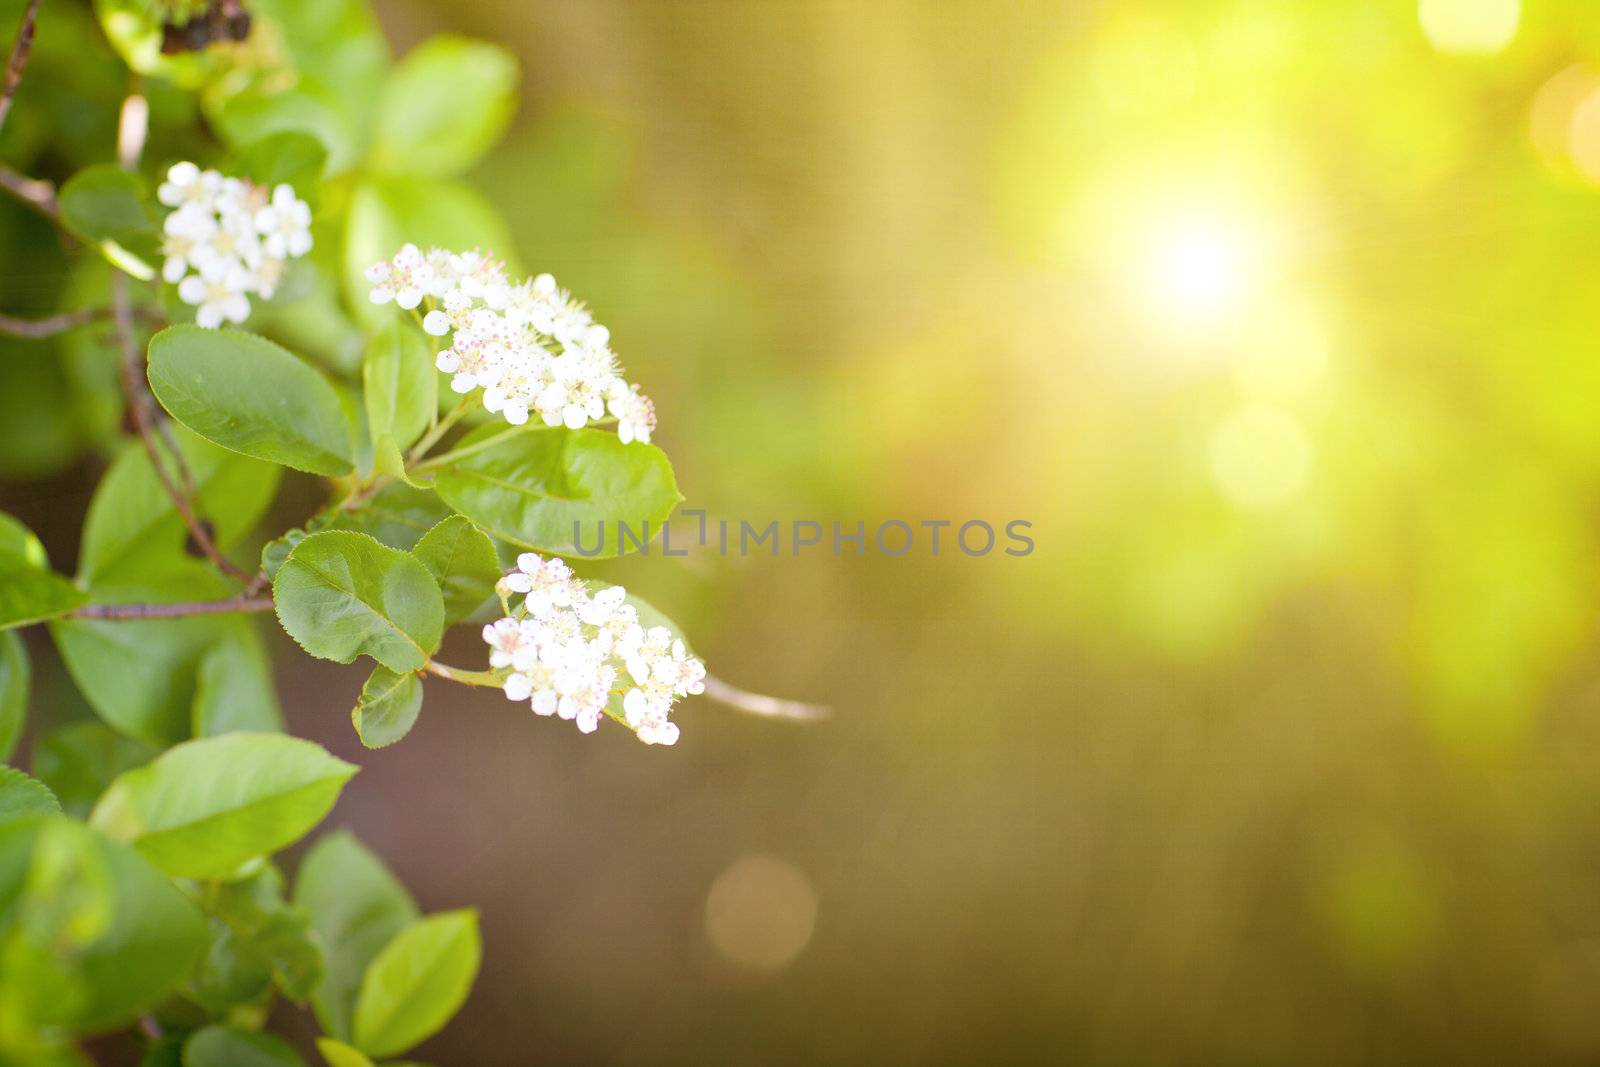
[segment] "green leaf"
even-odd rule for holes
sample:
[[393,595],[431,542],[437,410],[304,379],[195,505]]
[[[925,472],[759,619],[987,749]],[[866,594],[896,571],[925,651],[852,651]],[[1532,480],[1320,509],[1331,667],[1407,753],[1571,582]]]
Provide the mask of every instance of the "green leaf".
[[494,424],[473,430],[454,450],[469,454],[438,469],[435,491],[450,506],[499,538],[542,551],[570,555],[577,553],[575,537],[582,537],[584,555],[609,557],[621,554],[617,523],[626,522],[630,530],[641,535],[646,521],[654,535],[681,499],[670,464],[661,449],[642,443],[623,444],[615,435],[597,430],[539,429],[511,432]]
[[183,1053],[183,1067],[304,1067],[304,1061],[290,1045],[269,1034],[246,1031],[214,1024],[198,1031],[186,1041]]
[[292,88],[280,92],[256,85],[228,98],[210,111],[216,129],[227,144],[239,150],[274,135],[290,133],[314,138],[327,149],[326,172],[331,175],[340,174],[357,162],[362,132],[352,127],[341,100],[330,90],[309,80],[302,80]]
[[62,185],[57,197],[63,227],[97,249],[115,266],[145,281],[155,276],[150,262],[158,254],[160,241],[159,230],[149,209],[147,191],[139,176],[110,163],[91,166],[79,172]]
[[[130,620],[65,619],[52,622],[49,628],[72,678],[99,716],[122,732],[158,745],[172,744],[191,735],[200,660],[220,639],[250,639],[239,632],[252,626],[247,617],[236,615]],[[96,602],[110,604],[171,602],[176,600],[227,596],[230,586],[202,563],[185,561],[182,566],[152,576],[149,584],[101,585],[94,588]]]
[[421,247],[476,248],[505,260],[512,258],[510,233],[498,211],[476,190],[459,182],[409,178],[371,178],[357,185],[352,195],[345,233],[344,283],[347,303],[355,316],[372,328],[389,322],[396,313],[392,306],[376,307],[367,299],[372,284],[364,276],[368,266],[390,258],[408,241]]
[[393,69],[383,87],[368,164],[374,171],[440,177],[458,174],[472,166],[503,134],[515,109],[518,68],[514,54],[494,44],[441,34],[419,44]]
[[428,343],[412,323],[395,318],[385,325],[371,341],[363,367],[364,395],[370,436],[375,443],[385,437],[391,438],[396,450],[403,450],[414,442],[428,426],[437,409],[437,375]]
[[231,629],[201,656],[198,666],[193,707],[192,733],[197,737],[215,736],[232,732],[282,732],[282,715],[274,687],[270,661],[259,635],[251,625]]
[[363,686],[358,702],[352,712],[352,720],[363,744],[368,748],[380,748],[400,740],[411,730],[421,709],[423,697],[421,681],[414,672],[397,673],[381,665],[376,667]]
[[248,860],[277,851],[303,836],[329,812],[343,786],[357,769],[311,742],[281,735],[236,733],[178,744],[147,766],[120,775],[91,814],[90,824],[116,840],[129,842],[157,866],[176,877],[225,878]]
[[425,490],[402,484],[393,484],[384,488],[371,500],[356,510],[341,513],[328,528],[365,533],[388,547],[410,551],[425,533],[452,513],[431,489]]
[[88,721],[68,724],[44,736],[35,746],[32,767],[36,776],[55,793],[66,811],[76,817],[86,817],[96,800],[119,774],[148,762],[159,753],[156,748],[118,733],[103,723]]
[[[208,993],[214,1001],[206,1005],[215,1011],[224,1006],[261,999],[273,981],[287,997],[302,1005],[321,982],[324,971],[323,954],[310,932],[310,920],[305,911],[284,901],[282,874],[268,861],[249,877],[217,885],[206,896],[208,910],[214,915],[212,954],[220,965],[198,974],[194,984],[197,991]],[[225,979],[231,974],[244,979],[231,989]],[[201,977],[210,977],[213,981],[202,984]]]
[[196,965],[185,988],[185,995],[212,1014],[222,1015],[234,1008],[247,1005],[265,1007],[272,988],[272,973],[269,963],[251,950],[238,933],[220,919],[213,918],[208,921],[210,940],[206,950]]
[[61,807],[57,799],[45,785],[22,771],[11,767],[0,767],[0,822],[33,815],[60,814]]
[[406,927],[390,941],[368,967],[361,984],[354,1015],[355,1045],[373,1057],[401,1054],[440,1030],[464,1003],[477,972],[481,954],[476,912],[465,909],[429,916]]
[[[127,578],[189,556],[184,550],[189,534],[157,476],[144,449],[130,443],[100,481],[86,515],[78,571],[79,579],[92,585],[116,576]],[[218,447],[180,426],[173,433],[194,482],[196,515],[210,524],[218,547],[229,549],[252,530],[273,499],[279,483],[279,467]]]
[[384,546],[369,536],[343,531],[325,531],[305,537],[287,557],[273,582],[276,610],[282,627],[312,656],[348,663],[365,653],[395,671],[419,671],[440,642],[445,608],[438,588],[424,566],[410,554]]
[[241,147],[228,171],[272,190],[279,184],[288,184],[294,189],[297,196],[315,209],[319,197],[322,176],[327,164],[328,150],[317,136],[302,130],[279,130]]
[[439,585],[443,596],[447,622],[456,622],[470,615],[494,594],[495,587],[502,574],[497,552],[491,539],[469,521],[459,516],[450,516],[431,529],[414,547],[413,553],[427,568]]
[[86,603],[89,597],[66,579],[50,571],[42,545],[27,528],[9,515],[0,512],[0,629],[31,623],[63,615]]
[[0,826],[0,940],[6,944],[0,983],[9,1002],[14,994],[26,993],[33,1022],[92,1033],[121,1026],[167,997],[205,946],[205,921],[189,899],[139,855],[68,820],[57,818],[19,819]]
[[316,1039],[316,1046],[329,1067],[374,1067],[373,1062],[359,1050],[342,1042],[329,1038],[324,1037]]
[[406,890],[375,855],[345,830],[324,835],[310,849],[300,867],[293,896],[294,903],[311,915],[312,927],[325,949],[326,978],[310,999],[319,1022],[327,1033],[348,1041],[357,991],[366,968],[388,941],[418,917],[416,905]]
[[354,454],[353,430],[334,389],[321,374],[278,345],[255,335],[235,330],[207,330],[190,324],[165,328],[151,340],[149,348],[149,380],[156,397],[172,416],[206,439],[231,450],[315,474],[336,475],[350,471]]
[[30,687],[30,664],[25,644],[16,632],[0,632],[0,763],[9,760],[14,753],[25,724]]

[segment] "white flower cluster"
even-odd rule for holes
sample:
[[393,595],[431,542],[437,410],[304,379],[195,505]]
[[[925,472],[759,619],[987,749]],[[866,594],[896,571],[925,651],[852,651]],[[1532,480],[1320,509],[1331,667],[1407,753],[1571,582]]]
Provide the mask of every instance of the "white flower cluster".
[[477,252],[455,253],[436,248],[425,252],[408,243],[391,260],[373,265],[367,272],[372,302],[413,310],[427,304],[422,327],[434,337],[448,338],[448,345],[437,356],[437,368],[452,375],[452,389],[461,395],[482,386],[484,407],[514,425],[524,424],[535,411],[547,425],[578,429],[610,412],[618,421],[618,435],[623,442],[648,441],[657,421],[652,402],[622,378],[609,345],[609,332],[547,274],[513,284],[502,265]]
[[493,669],[511,668],[502,685],[509,700],[530,702],[535,713],[575,721],[581,732],[594,732],[616,693],[622,696],[620,717],[645,743],[672,745],[680,735],[677,725],[670,721],[671,707],[679,697],[704,692],[705,668],[665,626],[643,627],[622,586],[612,586],[592,595],[564,562],[525,552],[498,585],[502,598],[521,593],[522,598],[507,616],[483,628]]
[[173,164],[156,194],[161,203],[173,209],[164,220],[164,280],[178,285],[179,298],[197,308],[196,321],[201,327],[216,328],[227,322],[242,323],[250,313],[249,293],[270,299],[281,278],[288,259],[304,255],[312,246],[310,209],[286,183],[272,189],[196,166],[192,161]]

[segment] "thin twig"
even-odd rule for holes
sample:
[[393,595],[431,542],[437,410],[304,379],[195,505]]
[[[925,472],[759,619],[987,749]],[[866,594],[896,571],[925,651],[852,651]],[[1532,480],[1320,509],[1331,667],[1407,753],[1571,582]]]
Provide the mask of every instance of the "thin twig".
[[30,178],[0,164],[0,187],[51,221],[59,223],[59,208],[54,184],[46,180]]
[[31,51],[40,0],[30,0],[24,12],[21,24],[6,66],[3,84],[0,84],[0,130],[3,128]]
[[156,440],[157,434],[154,404],[144,380],[144,360],[133,329],[133,315],[129,302],[126,276],[114,271],[110,278],[114,321],[122,351],[120,366],[122,382],[128,408],[136,429],[157,476],[197,547],[220,571],[241,581],[250,582],[253,576],[233,564],[216,546],[207,528],[197,517],[187,496],[169,475]]
[[731,685],[714,676],[704,678],[706,698],[741,712],[763,717],[805,721],[815,721],[830,718],[833,712],[829,706],[801,702],[748,691]]
[[26,319],[0,314],[0,333],[14,337],[31,339],[46,338],[85,325],[109,319],[113,311],[108,307],[78,309],[39,319]]
[[272,597],[255,597],[242,595],[220,600],[168,603],[92,604],[77,609],[70,613],[73,617],[117,621],[175,618],[209,614],[265,612],[273,609]]

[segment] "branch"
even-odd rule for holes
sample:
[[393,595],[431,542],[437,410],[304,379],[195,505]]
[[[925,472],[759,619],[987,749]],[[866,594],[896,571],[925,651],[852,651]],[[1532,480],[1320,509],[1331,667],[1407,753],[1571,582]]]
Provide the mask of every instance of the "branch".
[[31,51],[40,0],[29,0],[5,70],[4,80],[0,87],[0,128],[3,128]]
[[0,164],[0,187],[51,221],[59,223],[59,210],[54,185],[47,180],[30,178]]
[[70,613],[71,617],[120,621],[147,619],[174,618],[208,614],[265,612],[273,609],[273,600],[269,597],[255,597],[242,595],[222,600],[168,603],[103,604],[86,605]]
[[186,494],[170,477],[156,442],[157,427],[153,401],[144,382],[144,360],[133,329],[134,316],[129,302],[126,277],[119,272],[112,272],[111,281],[113,316],[122,353],[120,368],[123,387],[130,415],[156,474],[198,549],[222,572],[241,581],[252,582],[253,576],[233,564],[216,546],[206,525],[198,519]]
[[77,327],[112,318],[112,309],[108,307],[79,309],[39,319],[31,320],[0,314],[0,334],[21,338],[34,339],[49,337]]
[[708,675],[704,680],[706,697],[715,702],[742,712],[768,718],[779,718],[800,721],[817,721],[832,717],[832,709],[825,705],[807,703],[760,694],[738,688],[714,676]]

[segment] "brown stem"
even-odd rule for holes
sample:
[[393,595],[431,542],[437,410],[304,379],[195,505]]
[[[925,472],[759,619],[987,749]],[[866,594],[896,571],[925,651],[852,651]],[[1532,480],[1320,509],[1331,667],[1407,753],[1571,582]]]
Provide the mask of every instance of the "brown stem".
[[31,51],[40,0],[30,0],[24,12],[21,24],[6,66],[3,81],[0,85],[0,130],[3,128]]
[[704,680],[706,697],[713,701],[743,712],[764,717],[808,721],[830,718],[833,710],[825,705],[812,704],[751,692],[731,685],[714,676],[708,675]]
[[144,380],[144,361],[134,331],[132,310],[129,302],[126,277],[119,272],[113,272],[111,278],[113,317],[122,351],[120,366],[122,382],[128,408],[139,436],[156,474],[198,549],[222,572],[241,581],[250,582],[253,576],[239,568],[220,552],[206,527],[198,518],[187,495],[171,478],[156,440],[157,432],[154,404]]
[[220,600],[168,603],[92,604],[71,611],[72,617],[118,621],[172,618],[211,614],[265,612],[273,609],[272,597],[239,596]]
[[53,222],[59,222],[59,209],[54,185],[46,180],[30,178],[0,164],[0,188],[9,193]]
[[0,314],[0,334],[29,339],[46,338],[74,328],[110,318],[113,313],[109,307],[79,309],[39,319],[26,319]]

